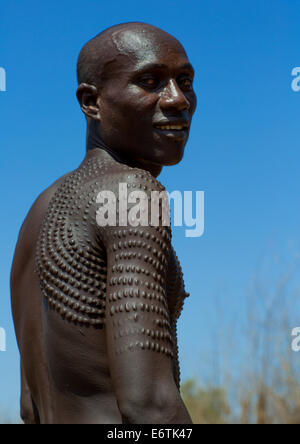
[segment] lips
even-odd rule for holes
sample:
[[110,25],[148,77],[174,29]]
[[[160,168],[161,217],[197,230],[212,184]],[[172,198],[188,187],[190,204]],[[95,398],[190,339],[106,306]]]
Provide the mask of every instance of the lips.
[[164,122],[159,122],[154,124],[154,127],[159,130],[164,131],[183,131],[188,129],[189,127],[189,123],[185,121],[162,121]]

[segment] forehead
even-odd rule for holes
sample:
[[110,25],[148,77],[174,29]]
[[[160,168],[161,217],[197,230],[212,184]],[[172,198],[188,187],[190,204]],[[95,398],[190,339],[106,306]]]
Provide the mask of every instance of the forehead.
[[148,66],[152,64],[161,64],[173,68],[180,67],[188,63],[188,57],[183,47],[177,39],[170,35],[160,30],[138,29],[140,30],[124,30],[113,35],[112,40],[118,55],[119,65],[127,64],[127,70],[141,70],[144,66]]

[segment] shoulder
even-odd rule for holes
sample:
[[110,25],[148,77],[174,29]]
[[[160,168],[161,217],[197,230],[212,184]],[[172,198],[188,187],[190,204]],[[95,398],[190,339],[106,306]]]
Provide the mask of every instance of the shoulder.
[[44,216],[49,208],[50,203],[59,187],[71,173],[66,174],[58,179],[46,189],[40,193],[33,203],[26,216],[20,230],[20,236],[22,236],[26,231],[33,232],[35,228],[38,229]]
[[120,190],[125,190],[129,193],[132,191],[143,191],[147,194],[153,191],[157,191],[161,192],[166,191],[164,186],[154,177],[148,171],[138,168],[134,168],[124,164],[109,160],[105,160],[94,158],[82,164],[74,174],[66,180],[63,188],[68,188],[71,192],[78,194],[84,201],[86,196],[90,200],[95,200],[100,192],[112,192],[117,196]]
[[129,167],[129,166],[120,164],[109,170],[102,176],[101,181],[99,185],[105,186],[109,189],[114,191],[118,191],[121,184],[126,184],[127,188],[133,190],[142,190],[147,192],[152,190],[159,191],[165,191],[165,187],[154,177],[147,171],[142,169]]
[[96,187],[97,195],[95,202],[95,207],[94,216],[96,220],[96,228],[104,244],[108,245],[115,236],[120,236],[121,231],[123,236],[146,236],[146,238],[155,238],[158,232],[166,241],[171,240],[170,213],[168,196],[163,185],[148,172],[137,168],[127,168],[119,168],[115,170],[98,182]]
[[97,204],[102,204],[106,203],[119,206],[117,210],[122,210],[132,215],[140,210],[141,213],[154,214],[158,214],[164,207],[169,213],[169,206],[168,195],[164,186],[148,172],[137,168],[129,168],[127,167],[114,171],[107,178],[103,178],[101,185],[99,182],[99,192],[96,200]]

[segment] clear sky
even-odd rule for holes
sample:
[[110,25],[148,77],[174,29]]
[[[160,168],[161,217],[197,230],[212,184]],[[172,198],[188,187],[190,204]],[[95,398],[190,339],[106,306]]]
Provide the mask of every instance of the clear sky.
[[299,118],[300,94],[291,90],[291,70],[300,64],[300,29],[299,24],[300,4],[298,0],[245,0],[241,2],[229,0],[153,1],[149,2],[87,0],[83,2],[66,0],[54,1],[0,2],[0,66],[5,68],[7,75],[7,92],[0,92],[1,151],[0,180],[1,189],[0,324],[7,331],[7,353],[0,352],[0,409],[13,416],[18,409],[19,381],[18,355],[10,311],[9,276],[13,253],[20,225],[38,194],[60,176],[78,166],[85,153],[85,123],[75,97],[76,84],[75,69],[78,54],[83,44],[105,28],[121,22],[141,21],[156,25],[176,36],[183,44],[196,71],[195,89],[198,95],[198,106],[184,160],[178,166],[165,168],[159,179],[170,190],[205,190],[205,234],[199,238],[185,238],[183,228],[174,229],[174,244],[182,263],[187,290],[192,294],[185,306],[179,329],[182,375],[184,379],[197,374],[202,375],[201,354],[211,349],[217,313],[222,305],[222,319],[240,318],[245,315],[245,303],[251,277],[265,256],[277,252],[280,256],[289,257],[300,249],[299,227],[300,217],[299,204],[300,182]]

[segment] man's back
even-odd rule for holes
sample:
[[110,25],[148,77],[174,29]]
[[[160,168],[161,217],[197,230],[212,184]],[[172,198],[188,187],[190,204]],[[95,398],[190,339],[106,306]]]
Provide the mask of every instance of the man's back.
[[[95,204],[98,193],[106,188],[111,189],[113,185],[112,177],[118,177],[121,170],[124,175],[141,172],[111,160],[107,161],[92,156],[90,160],[85,160],[79,169],[65,176],[41,195],[32,208],[23,225],[16,251],[12,273],[12,303],[23,368],[23,414],[25,418],[35,413],[35,421],[38,412],[41,422],[60,423],[121,423],[122,419],[110,371],[109,354],[107,347],[106,311],[107,291],[107,255],[95,217]],[[124,310],[129,319],[121,319],[111,328],[114,336],[135,336],[146,340],[140,343],[147,347],[147,339],[157,339],[151,345],[158,347],[160,342],[170,345],[160,348],[164,355],[173,361],[177,352],[175,323],[184,295],[177,294],[178,300],[163,300],[163,288],[157,284],[151,293],[143,292],[141,281],[137,286],[128,287],[128,301]],[[156,321],[161,323],[157,330],[133,329],[139,324],[130,321],[130,301],[134,301],[133,291],[138,295],[138,300],[155,304],[141,304],[141,310],[156,310]],[[134,255],[134,244],[130,249],[119,240],[119,251],[123,257]],[[180,272],[173,264],[169,287],[178,281]],[[150,261],[149,242],[138,245],[138,255],[147,253]],[[122,302],[121,291],[109,294],[112,302]],[[171,366],[176,379],[177,364],[176,359]],[[145,263],[145,269],[140,271],[148,274],[152,267]],[[180,287],[173,288],[170,297],[174,299],[174,294]],[[140,188],[144,187],[143,180],[138,179]],[[173,331],[171,325],[171,310],[173,310]],[[32,396],[35,408],[30,412]],[[133,236],[139,236],[138,230],[134,230]],[[169,266],[169,257],[165,265]],[[157,267],[163,267],[157,262]]]
[[[32,397],[39,403],[42,420],[47,420],[46,405],[50,398],[47,368],[42,337],[41,308],[41,297],[38,277],[34,271],[36,247],[41,225],[51,199],[59,185],[63,180],[65,175],[41,194],[34,203],[21,228],[15,252],[11,273],[11,288],[12,308],[18,345],[21,352],[21,415],[25,422],[39,422],[39,418]],[[43,383],[45,390],[41,391],[39,387]],[[27,385],[30,384],[30,392]],[[25,376],[26,371],[28,382]]]
[[[90,280],[89,273],[95,269],[91,263],[87,269],[84,264],[90,240],[86,235],[86,226],[80,222],[71,221],[72,211],[68,213],[68,222],[76,224],[77,233],[85,245],[75,245],[76,250],[81,247],[83,255],[75,253],[72,258],[73,266],[77,273],[68,284],[75,292],[81,290],[81,299],[91,299],[85,303],[78,301],[80,309],[73,312],[75,317],[77,312],[84,321],[79,329],[57,310],[51,310],[54,306],[48,298],[49,310],[46,306],[40,283],[44,281],[38,272],[46,271],[44,282],[49,281],[56,275],[60,279],[59,286],[64,285],[61,266],[65,267],[61,261],[51,278],[44,263],[37,265],[38,256],[42,261],[44,257],[41,250],[44,238],[41,230],[43,226],[46,237],[51,223],[50,211],[58,212],[58,220],[63,217],[57,197],[65,199],[66,209],[70,210],[71,195],[63,195],[68,188],[67,179],[82,176],[82,172],[87,172],[73,196],[78,192],[79,206],[85,203],[82,195],[89,172],[83,167],[70,174],[65,175],[40,195],[32,207],[21,229],[15,253],[11,276],[12,305],[18,343],[21,350],[22,376],[22,385],[21,414],[25,421],[81,423],[85,422],[84,414],[86,409],[86,422],[104,423],[108,422],[115,423],[121,422],[121,418],[110,383],[105,340],[103,329],[103,315],[96,307],[101,303],[100,292],[94,287],[105,285],[106,273],[105,264],[100,255],[95,260],[104,265],[100,273],[93,276],[99,280],[88,288],[79,279]],[[63,241],[49,250],[56,256],[62,253],[61,259],[67,252],[66,245]],[[89,321],[84,312],[96,310],[96,317],[92,313]],[[57,300],[68,297],[62,289]],[[76,208],[76,214],[80,216],[80,209]],[[52,260],[50,255],[45,262]],[[63,309],[68,306],[62,302]],[[81,417],[75,416],[77,411]],[[65,231],[63,226],[60,234]],[[88,296],[86,290],[91,290]]]

